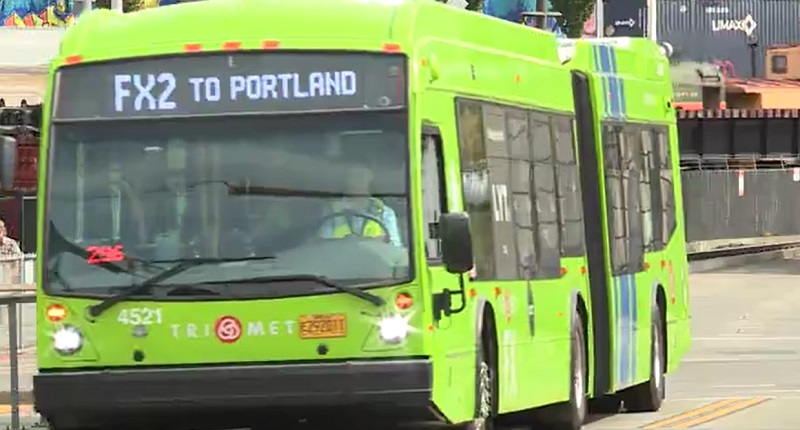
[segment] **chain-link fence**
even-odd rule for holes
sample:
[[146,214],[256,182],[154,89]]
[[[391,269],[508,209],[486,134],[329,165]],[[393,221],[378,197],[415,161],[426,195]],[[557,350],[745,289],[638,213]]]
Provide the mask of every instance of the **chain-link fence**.
[[754,170],[704,170],[686,171],[682,173],[683,198],[686,221],[686,234],[688,242],[706,241],[710,240],[800,235],[800,169],[786,169]]

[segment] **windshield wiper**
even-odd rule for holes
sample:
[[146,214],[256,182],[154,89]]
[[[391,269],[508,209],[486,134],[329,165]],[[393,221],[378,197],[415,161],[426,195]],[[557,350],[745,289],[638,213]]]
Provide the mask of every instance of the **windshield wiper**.
[[400,193],[366,193],[336,192],[320,190],[296,189],[281,187],[275,187],[251,184],[234,183],[224,182],[228,189],[229,195],[245,195],[268,196],[295,197],[308,197],[331,198],[354,197],[373,197],[382,198],[393,197],[404,198],[408,194]]
[[200,287],[189,285],[180,285],[170,289],[166,293],[167,296],[219,296],[220,293],[212,290]]
[[385,305],[385,300],[381,297],[363,290],[361,288],[342,285],[335,282],[325,277],[313,275],[285,275],[281,276],[268,276],[245,278],[221,281],[205,282],[204,284],[246,283],[266,283],[289,282],[313,282],[345,293],[361,299],[379,307]]
[[235,258],[199,258],[179,261],[174,265],[138,284],[132,285],[96,304],[88,308],[90,317],[98,317],[106,310],[118,303],[128,298],[146,291],[151,287],[158,284],[191,268],[202,265],[229,262],[235,262],[273,259],[273,256],[259,256],[255,257]]

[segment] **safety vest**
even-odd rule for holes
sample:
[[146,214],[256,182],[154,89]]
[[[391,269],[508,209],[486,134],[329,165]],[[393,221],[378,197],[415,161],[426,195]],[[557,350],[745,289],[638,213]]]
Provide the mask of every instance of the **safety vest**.
[[[361,224],[361,229],[360,234],[356,234],[351,227],[347,217],[343,216],[339,216],[333,220],[334,224],[333,235],[334,238],[341,238],[352,234],[359,235],[363,237],[374,237],[378,238],[389,235],[377,222],[363,217],[354,216],[352,218],[356,225]],[[370,203],[366,211],[367,214],[379,219],[382,219],[384,208],[384,204],[381,200],[374,198],[370,198]]]

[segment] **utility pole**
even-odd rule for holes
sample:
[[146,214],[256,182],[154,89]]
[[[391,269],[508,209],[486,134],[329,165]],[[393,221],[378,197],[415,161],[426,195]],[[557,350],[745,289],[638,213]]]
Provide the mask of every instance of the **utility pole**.
[[657,32],[657,21],[658,17],[657,8],[657,0],[646,0],[647,16],[647,20],[646,37],[653,41],[658,41]]
[[92,6],[93,0],[76,0],[76,2],[79,6],[75,9],[78,9],[78,14],[76,15],[80,16],[88,12],[92,9]]
[[547,0],[537,0],[536,5],[536,10],[539,14],[537,18],[538,18],[535,24],[536,27],[542,29],[546,29],[548,15],[547,12]]
[[595,0],[595,15],[596,37],[599,38],[603,38],[605,35],[604,29],[605,25],[604,20],[604,0]]

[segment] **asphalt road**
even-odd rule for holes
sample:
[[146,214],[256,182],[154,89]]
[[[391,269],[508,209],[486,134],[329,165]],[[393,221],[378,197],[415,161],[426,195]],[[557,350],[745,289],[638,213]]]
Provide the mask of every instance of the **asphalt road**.
[[657,429],[688,428],[727,430],[766,430],[779,429],[796,430],[800,425],[800,259],[794,259],[691,275],[690,280],[692,314],[693,346],[679,371],[669,377],[667,385],[667,400],[659,413],[623,414],[606,417],[593,417],[592,422],[584,426],[585,430]]
[[[694,341],[692,349],[679,371],[668,378],[668,398],[659,413],[623,414],[608,416],[591,416],[584,430],[672,429],[687,428],[727,430],[795,430],[800,427],[800,258],[793,260],[768,262],[752,266],[719,270],[712,273],[692,274],[690,280]],[[35,368],[33,356],[23,355],[22,387],[29,387]],[[30,410],[24,410],[23,423],[29,425],[35,423],[35,417]],[[0,429],[9,423],[7,412],[0,407]],[[0,392],[7,389],[8,379],[4,377],[0,379]],[[7,363],[0,356],[0,372],[5,375]]]

